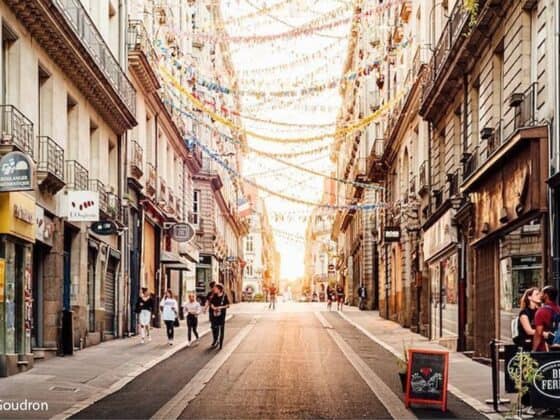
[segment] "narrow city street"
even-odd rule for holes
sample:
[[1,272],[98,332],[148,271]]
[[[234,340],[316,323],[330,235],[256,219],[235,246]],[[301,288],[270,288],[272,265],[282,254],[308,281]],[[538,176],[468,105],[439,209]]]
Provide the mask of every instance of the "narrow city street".
[[[261,304],[248,305],[227,324],[224,348],[220,351],[210,348],[210,336],[204,337],[198,345],[184,349],[140,375],[117,392],[78,412],[73,418],[91,419],[99,418],[324,418],[483,418],[478,412],[452,395],[449,396],[449,411],[445,414],[435,409],[405,409],[396,370],[397,366],[395,357],[352,326],[337,313],[317,312],[326,309],[323,305],[284,303],[275,311],[270,311]],[[364,365],[361,371],[355,368]]]

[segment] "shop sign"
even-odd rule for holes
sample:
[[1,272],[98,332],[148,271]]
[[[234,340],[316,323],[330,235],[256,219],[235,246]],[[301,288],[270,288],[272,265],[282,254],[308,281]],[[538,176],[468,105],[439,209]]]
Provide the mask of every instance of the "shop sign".
[[394,227],[386,226],[384,229],[384,241],[387,242],[399,242],[401,237],[401,232],[400,227]]
[[35,200],[30,196],[25,193],[19,192],[13,192],[0,195],[0,233],[12,235],[33,243],[36,239],[35,218]]
[[538,362],[539,366],[538,370],[530,390],[531,402],[532,407],[537,408],[560,408],[560,352],[541,352],[537,353],[531,353],[531,356]]
[[4,298],[5,278],[5,259],[0,259],[0,303],[4,303]]
[[408,362],[406,380],[405,404],[408,408],[411,404],[422,405],[433,405],[440,406],[443,412],[446,412],[447,402],[448,368],[448,361],[449,353],[445,351],[436,351],[421,349],[410,349],[408,352]]
[[46,216],[43,207],[37,205],[35,208],[35,220],[36,228],[35,230],[36,240],[40,241],[50,246],[54,245],[53,244],[54,223],[50,217]]
[[450,209],[445,213],[431,226],[424,232],[424,243],[423,247],[424,257],[427,260],[445,249],[451,245],[457,242],[457,234],[456,230],[452,225],[452,218],[454,215],[454,209]]
[[68,191],[66,197],[67,201],[66,203],[67,217],[68,221],[77,222],[94,222],[99,220],[99,196],[98,192],[88,191]]
[[116,234],[117,232],[117,225],[112,221],[98,221],[100,222],[95,222],[90,226],[90,230],[94,233],[98,235],[109,235]]
[[31,159],[25,154],[21,152],[15,151],[5,154],[0,160],[0,192],[28,191],[33,189],[33,165]]
[[194,237],[195,233],[193,226],[187,223],[175,223],[171,228],[171,237],[177,242],[188,242]]

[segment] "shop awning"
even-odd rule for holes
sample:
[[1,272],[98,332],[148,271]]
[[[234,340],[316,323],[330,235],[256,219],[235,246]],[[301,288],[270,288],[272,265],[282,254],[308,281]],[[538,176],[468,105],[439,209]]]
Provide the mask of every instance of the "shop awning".
[[178,270],[190,271],[189,267],[189,263],[187,259],[182,257],[175,253],[167,251],[162,251],[160,261],[165,267],[165,269]]

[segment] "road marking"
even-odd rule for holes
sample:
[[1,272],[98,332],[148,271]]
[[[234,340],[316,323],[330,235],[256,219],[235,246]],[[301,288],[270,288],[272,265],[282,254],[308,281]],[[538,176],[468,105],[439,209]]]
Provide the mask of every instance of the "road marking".
[[335,330],[330,323],[326,320],[322,314],[318,312],[314,312],[319,321],[337,345],[347,359],[373,392],[389,413],[395,419],[416,419],[417,417],[409,410],[404,406],[404,402],[386,385],[383,381],[343,339]]
[[237,348],[254,327],[258,317],[254,317],[252,321],[241,330],[228,344],[201,369],[198,372],[179,392],[153,415],[151,419],[177,419],[188,406],[190,402],[198,396],[220,368]]
[[[186,339],[185,341],[173,347],[160,356],[148,362],[139,368],[127,374],[108,388],[84,400],[77,403],[63,412],[52,417],[51,420],[64,420],[69,418],[104,398],[120,390],[127,384],[143,373],[170,357],[179,351],[187,347]],[[207,328],[207,329],[199,333],[199,339],[211,332],[211,328]],[[234,317],[231,314],[226,316],[226,321]]]
[[[463,392],[456,387],[448,383],[448,390],[460,400],[461,400],[487,418],[492,420],[503,419],[503,417],[497,413],[488,413],[488,406]],[[404,361],[403,355],[393,347],[382,341],[352,319],[342,312],[338,314],[345,320],[356,328],[373,341],[401,360]]]

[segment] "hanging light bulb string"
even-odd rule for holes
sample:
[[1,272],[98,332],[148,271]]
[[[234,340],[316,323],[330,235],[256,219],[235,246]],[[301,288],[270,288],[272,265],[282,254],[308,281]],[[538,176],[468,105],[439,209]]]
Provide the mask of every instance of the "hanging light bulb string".
[[254,181],[243,176],[222,160],[216,152],[210,149],[196,138],[192,137],[191,139],[186,139],[187,143],[193,143],[198,145],[204,153],[226,170],[231,177],[244,182],[254,187],[258,190],[263,191],[284,200],[303,205],[312,207],[345,210],[375,209],[383,206],[380,204],[368,204],[360,205],[356,204],[342,205],[333,205],[314,202],[296,197],[281,194],[264,186],[259,184]]

